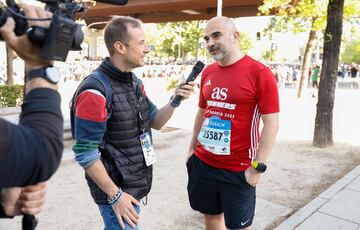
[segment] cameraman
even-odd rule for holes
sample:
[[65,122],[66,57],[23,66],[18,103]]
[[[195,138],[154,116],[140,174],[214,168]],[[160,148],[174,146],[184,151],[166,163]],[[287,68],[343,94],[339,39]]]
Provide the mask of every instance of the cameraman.
[[[0,128],[1,132],[0,145],[0,217],[4,217],[25,214],[37,214],[43,206],[46,192],[46,182],[58,167],[61,159],[63,148],[63,119],[60,107],[60,96],[57,90],[57,85],[51,82],[46,79],[46,72],[41,70],[52,65],[54,62],[40,58],[40,48],[31,44],[26,35],[16,36],[14,32],[15,26],[15,21],[9,17],[4,25],[0,28],[0,32],[4,40],[25,62],[26,79],[24,90],[25,95],[20,118],[19,125],[12,124],[0,118]],[[52,14],[39,8],[25,5],[21,5],[25,16],[29,18],[51,18]],[[50,24],[50,20],[40,21],[28,21],[29,26],[39,26],[48,28]]]

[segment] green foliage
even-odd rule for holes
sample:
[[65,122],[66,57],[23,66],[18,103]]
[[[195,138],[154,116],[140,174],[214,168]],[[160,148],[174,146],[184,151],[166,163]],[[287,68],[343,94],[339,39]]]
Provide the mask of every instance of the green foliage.
[[262,58],[267,61],[269,62],[274,60],[275,53],[270,50],[266,50],[262,55]]
[[203,33],[204,21],[186,21],[182,22],[175,22],[161,23],[157,24],[157,31],[148,34],[149,38],[149,44],[154,44],[156,51],[166,56],[182,57],[188,54],[195,56],[196,50],[199,46],[198,41],[200,37]]
[[252,47],[252,43],[250,38],[248,34],[243,32],[240,32],[239,44],[242,52],[246,54],[248,53],[248,52]]
[[349,63],[347,64],[356,63],[360,63],[360,36],[357,36],[357,37],[348,42],[347,42],[344,44],[345,46],[343,51],[341,55],[341,61],[344,63]]
[[[269,15],[274,14],[277,16],[272,19],[264,33],[291,31],[295,33],[307,31],[311,28],[311,29],[316,31],[325,29],[326,24],[328,0],[300,0],[296,1],[290,0],[264,0],[262,5],[259,6],[259,11],[264,15]],[[344,8],[344,20],[351,21],[360,16],[360,0],[346,0]]]
[[360,17],[360,1],[358,0],[346,0],[344,3],[344,9],[343,16],[345,20],[351,22],[351,23],[355,22],[359,23]]
[[[199,52],[202,52],[199,43],[203,41],[204,29],[206,22],[204,21],[186,21],[182,22],[176,22],[162,23],[156,24],[157,28],[147,32],[147,40],[148,44],[154,45],[156,52],[164,56],[182,57],[188,55],[195,57],[197,48]],[[252,47],[251,40],[247,33],[240,32],[240,39],[239,43],[242,51],[246,54]]]
[[174,78],[170,78],[168,79],[167,88],[166,86],[167,91],[173,91],[178,87],[179,83],[179,79]]
[[23,85],[1,85],[0,88],[0,107],[12,107],[17,106],[21,104],[23,100]]

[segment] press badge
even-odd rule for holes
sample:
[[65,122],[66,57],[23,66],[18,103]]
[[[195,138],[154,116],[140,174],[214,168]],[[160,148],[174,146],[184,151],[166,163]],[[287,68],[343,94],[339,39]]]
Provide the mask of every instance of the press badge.
[[203,147],[208,151],[214,154],[221,155],[230,155],[230,151],[231,129],[231,120],[223,120],[217,116],[212,116],[212,117],[204,119],[201,129],[197,138]]
[[147,166],[149,166],[156,162],[156,159],[152,143],[151,142],[151,138],[149,134],[149,133],[146,132],[140,135],[140,141],[145,160]]

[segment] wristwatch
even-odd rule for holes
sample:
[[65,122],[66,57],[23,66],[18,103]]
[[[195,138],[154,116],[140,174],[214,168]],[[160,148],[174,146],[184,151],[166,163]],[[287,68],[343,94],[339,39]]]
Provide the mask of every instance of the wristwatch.
[[264,163],[256,161],[255,159],[252,163],[252,165],[256,170],[256,171],[260,173],[264,173],[266,171],[267,167]]
[[45,79],[49,82],[53,84],[57,84],[58,83],[60,78],[60,74],[56,67],[51,66],[47,66],[45,67],[44,67],[37,69],[30,70],[27,75],[27,79],[30,80],[31,80],[35,78],[40,77]]

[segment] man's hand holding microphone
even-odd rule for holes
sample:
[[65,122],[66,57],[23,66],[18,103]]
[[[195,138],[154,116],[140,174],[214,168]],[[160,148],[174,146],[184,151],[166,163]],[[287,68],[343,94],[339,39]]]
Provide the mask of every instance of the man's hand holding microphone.
[[193,89],[194,85],[195,87],[195,82],[194,82],[196,78],[200,73],[204,67],[206,65],[200,61],[198,61],[193,68],[192,71],[187,78],[186,81],[181,83],[179,87],[175,90],[175,94],[170,100],[171,106],[174,107],[178,107],[183,99],[185,99],[189,98],[190,95],[189,94]]

